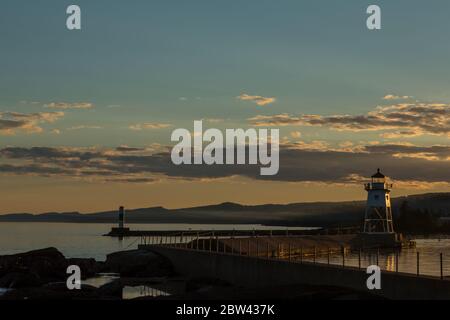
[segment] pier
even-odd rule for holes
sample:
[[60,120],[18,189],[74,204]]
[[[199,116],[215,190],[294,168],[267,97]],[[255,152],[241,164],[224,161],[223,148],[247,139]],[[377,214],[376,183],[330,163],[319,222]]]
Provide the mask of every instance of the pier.
[[[167,237],[168,243],[140,243],[139,249],[152,251],[169,259],[172,263],[177,273],[190,277],[204,277],[215,278],[227,281],[234,285],[244,287],[267,287],[279,285],[290,285],[301,284],[321,286],[338,287],[374,294],[386,299],[450,299],[450,280],[443,274],[441,254],[441,277],[421,275],[419,268],[419,259],[417,266],[417,274],[399,272],[397,268],[393,271],[381,270],[381,290],[369,290],[366,285],[368,275],[365,267],[361,265],[361,259],[358,266],[351,266],[346,264],[346,251],[345,247],[339,252],[339,248],[329,249],[326,254],[328,261],[317,261],[318,256],[325,254],[314,248],[296,247],[294,237],[290,237],[289,246],[280,245],[280,239],[274,238],[270,239],[261,237],[252,239],[245,238],[237,239],[214,239],[210,242],[197,239],[187,242],[177,242]],[[338,263],[330,261],[330,255],[341,252],[342,259]],[[254,246],[257,240],[261,246]]]

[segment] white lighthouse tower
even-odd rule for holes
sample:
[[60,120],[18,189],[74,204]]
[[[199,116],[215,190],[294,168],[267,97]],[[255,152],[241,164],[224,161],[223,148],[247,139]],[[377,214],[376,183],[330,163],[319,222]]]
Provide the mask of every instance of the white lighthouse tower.
[[365,184],[365,188],[368,193],[363,230],[363,233],[368,234],[394,234],[390,195],[390,189],[392,188],[392,184],[388,184],[385,175],[383,175],[378,168],[377,173],[372,175],[370,183]]

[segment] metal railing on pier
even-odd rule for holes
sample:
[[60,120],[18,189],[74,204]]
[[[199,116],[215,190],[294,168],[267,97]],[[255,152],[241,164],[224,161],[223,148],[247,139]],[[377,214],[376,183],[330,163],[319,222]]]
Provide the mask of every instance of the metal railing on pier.
[[332,243],[327,242],[316,245],[311,245],[312,241],[308,242],[308,237],[295,235],[279,236],[274,236],[270,234],[263,236],[240,236],[236,233],[226,235],[212,231],[205,231],[201,232],[183,232],[167,234],[163,236],[140,236],[140,244],[146,246],[166,246],[186,250],[205,251],[218,254],[228,254],[252,257],[263,259],[277,259],[289,261],[293,263],[309,263],[327,265],[335,267],[364,269],[371,265],[378,265],[383,271],[414,274],[418,276],[429,276],[438,277],[443,280],[450,280],[445,274],[450,274],[450,263],[445,260],[449,258],[443,253],[435,255],[410,249],[393,249],[389,250],[373,249],[363,249],[355,250],[346,244]]

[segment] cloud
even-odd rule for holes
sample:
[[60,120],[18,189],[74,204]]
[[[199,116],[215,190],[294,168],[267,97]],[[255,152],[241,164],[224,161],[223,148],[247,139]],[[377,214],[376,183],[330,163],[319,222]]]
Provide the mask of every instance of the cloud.
[[404,100],[414,98],[411,96],[400,96],[392,94],[388,94],[383,97],[383,100]]
[[272,103],[275,102],[276,99],[273,97],[266,97],[255,95],[250,95],[243,93],[236,98],[243,101],[250,101],[258,105],[259,106],[264,106]]
[[47,108],[58,109],[91,109],[95,106],[94,105],[93,103],[85,102],[67,103],[69,102],[52,102],[47,104],[43,106]]
[[387,139],[410,138],[415,137],[422,135],[422,133],[421,132],[407,131],[396,131],[394,132],[387,132],[380,134],[380,137]]
[[129,126],[129,129],[136,131],[139,131],[147,129],[162,129],[170,127],[172,127],[172,125],[171,124],[161,123],[141,123],[139,124],[134,124]]
[[366,131],[377,131],[396,130],[391,136],[400,137],[402,132],[409,136],[415,135],[417,136],[426,134],[450,136],[450,105],[444,104],[422,103],[403,103],[389,106],[379,107],[369,113],[361,115],[332,115],[326,116],[313,114],[296,116],[285,114],[272,115],[268,116],[261,115],[248,119],[251,124],[255,126],[320,126],[327,127],[334,130],[359,132]]
[[42,104],[38,101],[34,101],[22,100],[21,99],[20,104],[31,105],[37,105]]
[[117,146],[116,151],[123,152],[136,152],[145,150],[145,148],[142,148],[130,147],[126,145],[122,145],[118,147]]
[[45,123],[52,123],[56,121],[64,116],[64,112],[50,112],[28,113],[8,112],[0,112],[0,134],[5,135],[13,135],[19,132],[23,132],[28,134],[35,133],[39,133],[44,130],[38,125]]
[[285,144],[280,146],[280,167],[279,174],[274,176],[259,176],[259,166],[243,165],[236,166],[218,165],[173,165],[170,158],[170,150],[153,152],[144,148],[134,148],[123,146],[113,149],[83,148],[60,148],[37,147],[29,148],[11,147],[0,149],[0,158],[2,165],[0,172],[5,174],[50,176],[113,182],[125,182],[146,183],[159,179],[201,180],[227,178],[238,176],[250,178],[255,180],[262,179],[271,181],[358,184],[367,179],[379,167],[397,183],[407,184],[413,181],[417,188],[429,188],[436,185],[448,186],[450,179],[450,146],[420,146],[395,144],[358,146],[342,149],[331,149],[325,143],[319,142]]
[[77,125],[79,126],[75,126],[67,128],[67,130],[72,131],[76,130],[93,129],[103,129],[103,127],[101,126],[85,125]]
[[291,137],[294,138],[300,138],[301,136],[301,132],[299,131],[294,131],[290,132]]

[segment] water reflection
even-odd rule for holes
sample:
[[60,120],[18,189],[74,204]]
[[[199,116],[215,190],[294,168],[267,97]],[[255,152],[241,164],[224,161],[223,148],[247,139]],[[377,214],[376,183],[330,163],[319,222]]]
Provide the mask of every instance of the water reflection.
[[125,286],[122,291],[122,299],[132,299],[142,297],[150,297],[167,296],[171,295],[169,293],[156,288],[151,287],[143,285],[139,285],[141,286]]
[[96,276],[85,280],[82,280],[82,284],[90,285],[95,287],[98,288],[102,286],[115,280],[120,278],[119,274],[113,273],[101,273]]
[[[330,257],[330,264],[341,265],[357,267],[361,264],[361,268],[366,268],[370,265],[378,265],[383,270],[415,274],[417,273],[417,252],[419,252],[419,271],[421,275],[435,276],[440,277],[441,272],[440,265],[440,253],[443,253],[443,262],[442,269],[444,277],[450,277],[450,239],[417,239],[417,248],[404,248],[398,251],[382,251],[374,250],[370,252],[362,252],[361,257],[361,263],[359,260],[359,252],[347,252],[344,263],[343,261],[342,254],[336,253]],[[327,255],[317,256],[316,261],[322,263],[327,263]],[[304,256],[304,261],[308,261],[313,262],[313,258]]]
[[393,254],[386,256],[386,260],[385,269],[389,271],[393,271],[397,270],[395,268],[396,262],[395,255],[391,255]]

